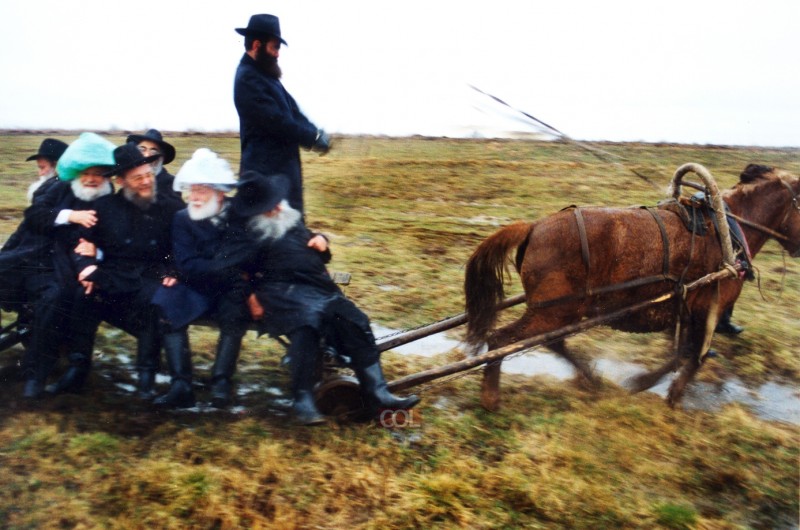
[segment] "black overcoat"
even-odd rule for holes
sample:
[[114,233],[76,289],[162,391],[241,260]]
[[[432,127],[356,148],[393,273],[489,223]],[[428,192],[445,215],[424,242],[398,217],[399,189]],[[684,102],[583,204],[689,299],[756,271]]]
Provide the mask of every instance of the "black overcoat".
[[159,194],[157,202],[143,210],[124,197],[124,189],[115,194],[103,197],[93,202],[99,220],[93,228],[80,230],[77,235],[94,243],[102,252],[102,262],[93,257],[75,256],[76,267],[79,272],[89,265],[98,265],[98,269],[85,279],[96,283],[99,289],[109,294],[137,292],[146,289],[154,291],[164,277],[176,275],[172,257],[171,228],[174,214],[183,207],[183,203]]
[[268,176],[280,173],[286,175],[291,182],[287,200],[293,208],[303,211],[303,187],[299,146],[311,148],[315,141],[318,129],[300,110],[296,102],[278,79],[269,76],[258,69],[255,61],[246,53],[242,58],[236,72],[234,86],[234,102],[240,119],[241,171],[254,170]]
[[330,251],[320,252],[307,246],[313,235],[301,222],[279,239],[258,242],[258,251],[245,267],[252,278],[253,289],[265,311],[262,330],[274,335],[284,335],[302,326],[309,326],[325,334],[326,325],[333,319],[342,318],[354,323],[366,333],[371,335],[368,317],[355,306],[342,292],[329,275],[326,265],[331,259]]
[[[170,288],[160,287],[153,300],[176,329],[190,323],[208,311],[214,311],[222,307],[234,314],[214,316],[225,322],[245,319],[245,300],[249,292],[247,283],[236,265],[252,253],[252,243],[246,241],[238,226],[234,227],[228,222],[228,209],[224,210],[222,214],[211,219],[194,221],[190,217],[186,208],[177,212],[173,220],[172,233],[173,252],[180,285]],[[221,304],[222,297],[229,301],[229,305]]]

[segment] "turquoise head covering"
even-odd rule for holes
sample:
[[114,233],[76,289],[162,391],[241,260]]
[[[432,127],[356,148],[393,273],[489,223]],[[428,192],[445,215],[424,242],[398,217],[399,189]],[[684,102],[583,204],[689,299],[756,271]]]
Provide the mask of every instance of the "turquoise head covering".
[[86,132],[80,135],[78,139],[71,143],[58,161],[56,168],[59,179],[63,181],[71,181],[76,179],[82,171],[95,166],[112,166],[116,163],[113,154],[116,145],[94,133]]

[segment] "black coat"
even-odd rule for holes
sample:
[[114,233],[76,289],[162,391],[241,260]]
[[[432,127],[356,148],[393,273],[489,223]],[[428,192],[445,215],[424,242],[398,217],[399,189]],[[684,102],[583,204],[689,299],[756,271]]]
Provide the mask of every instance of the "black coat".
[[111,294],[136,292],[144,288],[154,289],[164,277],[176,275],[172,257],[171,228],[174,214],[184,206],[181,202],[160,195],[157,201],[144,211],[125,198],[121,190],[115,194],[98,199],[93,204],[97,213],[98,221],[94,228],[81,230],[78,235],[94,243],[102,252],[102,261],[82,256],[75,256],[77,270],[82,271],[85,267],[94,264],[99,268],[86,279],[95,282],[99,289]]
[[344,295],[331,278],[326,267],[331,257],[329,250],[323,253],[308,247],[308,243],[313,235],[301,222],[279,239],[263,241],[257,244],[257,252],[244,267],[252,278],[253,289],[265,311],[263,330],[273,335],[284,335],[299,327],[309,326],[324,333],[326,322],[335,317],[340,317],[353,322],[369,331],[369,319],[351,302]]
[[[179,276],[179,285],[171,288],[160,288],[154,300],[167,318],[177,329],[198,318],[209,310],[213,311],[221,307],[234,307],[229,311],[237,314],[217,316],[218,320],[246,318],[245,303],[249,290],[239,268],[235,266],[236,261],[244,259],[243,255],[250,255],[252,244],[244,240],[241,232],[229,222],[227,208],[222,214],[211,219],[195,221],[190,218],[186,208],[177,212],[173,220],[172,233],[173,256]],[[226,298],[229,305],[219,303],[222,297]]]
[[156,188],[159,195],[164,195],[183,202],[182,199],[181,193],[174,190],[173,187],[175,177],[162,167],[161,171],[156,176]]
[[255,61],[246,53],[242,58],[235,75],[234,92],[234,102],[240,119],[241,171],[255,170],[268,176],[279,173],[286,175],[290,181],[288,201],[293,208],[303,211],[303,188],[299,147],[311,148],[316,138],[318,128],[303,115],[295,101],[279,80],[265,74],[258,69]]
[[50,272],[54,267],[62,275],[60,279],[74,279],[74,270],[71,266],[71,249],[67,250],[67,246],[72,240],[77,227],[71,224],[56,226],[55,221],[59,213],[64,209],[79,210],[94,210],[93,203],[84,201],[75,196],[69,183],[50,178],[43,183],[36,192],[32,203],[24,212],[24,220],[3,247],[0,257],[0,272],[6,274],[15,269],[19,274]]

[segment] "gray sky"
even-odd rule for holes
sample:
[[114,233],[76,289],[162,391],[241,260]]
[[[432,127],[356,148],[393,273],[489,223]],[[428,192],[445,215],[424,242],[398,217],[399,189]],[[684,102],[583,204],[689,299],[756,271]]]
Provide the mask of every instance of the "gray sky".
[[800,146],[800,0],[725,1],[703,0],[640,1],[408,0],[401,2],[360,0],[252,1],[167,0],[157,3],[125,3],[102,0],[0,0],[0,128],[143,129],[214,131],[239,129],[232,97],[233,74],[243,51],[242,39],[233,28],[245,26],[252,13],[269,12],[280,17],[283,36],[289,45],[280,50],[283,81],[310,119],[330,132],[400,135],[493,136],[513,132],[536,132],[527,121],[468,88],[471,83],[578,139],[781,146]]

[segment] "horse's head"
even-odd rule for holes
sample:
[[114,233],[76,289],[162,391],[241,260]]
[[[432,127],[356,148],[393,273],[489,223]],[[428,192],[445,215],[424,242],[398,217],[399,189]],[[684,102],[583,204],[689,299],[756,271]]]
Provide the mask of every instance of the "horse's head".
[[800,178],[784,171],[761,165],[751,164],[745,168],[740,177],[740,185],[753,185],[753,191],[757,190],[766,192],[767,187],[773,197],[769,200],[769,207],[775,209],[774,221],[767,227],[775,231],[771,234],[792,257],[800,257]]

